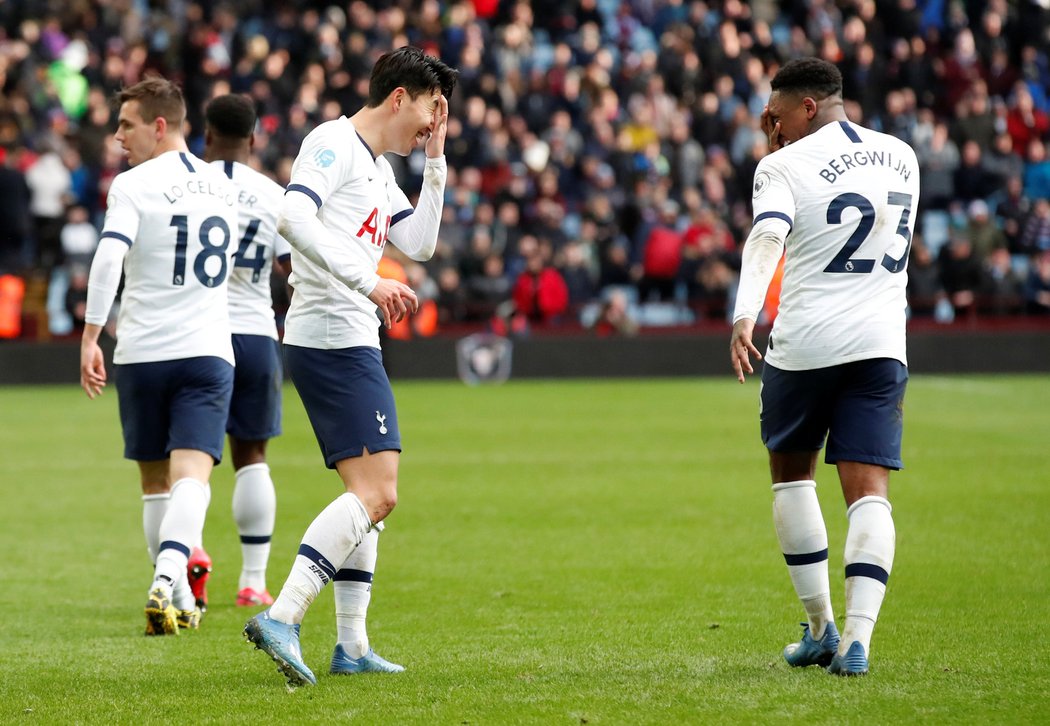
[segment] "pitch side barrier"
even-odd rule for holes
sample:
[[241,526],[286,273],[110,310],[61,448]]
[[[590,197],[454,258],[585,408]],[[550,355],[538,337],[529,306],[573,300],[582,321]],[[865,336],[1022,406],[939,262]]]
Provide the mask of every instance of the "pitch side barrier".
[[[574,334],[544,333],[521,338],[502,338],[476,333],[406,341],[388,340],[383,342],[385,364],[392,379],[460,379],[472,384],[509,379],[721,376],[731,378],[728,351],[729,329],[699,332],[679,329],[671,331],[647,332],[631,337],[599,337],[586,332]],[[915,324],[909,333],[909,358],[911,373],[1050,373],[1050,319],[1027,319],[990,323],[943,326]],[[42,343],[0,340],[0,385],[51,384],[76,384],[79,380],[79,340]],[[113,340],[101,340],[108,363],[112,360]],[[758,330],[755,343],[764,350],[766,330]]]

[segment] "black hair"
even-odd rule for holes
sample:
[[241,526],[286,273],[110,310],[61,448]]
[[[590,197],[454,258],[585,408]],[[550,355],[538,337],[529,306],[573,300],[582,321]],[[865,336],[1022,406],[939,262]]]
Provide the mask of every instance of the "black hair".
[[791,60],[784,64],[771,81],[771,90],[787,93],[813,96],[819,100],[828,97],[842,94],[843,83],[841,72],[834,64],[816,57],[806,57]]
[[411,46],[404,46],[380,57],[373,68],[370,79],[367,105],[373,108],[378,107],[397,87],[403,87],[413,99],[424,93],[439,89],[446,99],[450,97],[458,79],[458,72],[435,57],[426,55],[421,49]]
[[229,94],[216,97],[209,102],[205,109],[205,118],[208,125],[216,135],[226,138],[235,139],[246,139],[252,136],[256,122],[256,112],[253,102],[246,96],[238,94]]

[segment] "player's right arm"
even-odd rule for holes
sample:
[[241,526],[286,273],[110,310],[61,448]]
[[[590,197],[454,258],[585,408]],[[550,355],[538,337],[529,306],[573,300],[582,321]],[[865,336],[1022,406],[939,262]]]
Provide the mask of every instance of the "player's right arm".
[[731,365],[738,380],[743,384],[746,374],[752,374],[751,355],[760,361],[763,357],[752,341],[754,327],[762,308],[771,281],[784,251],[786,239],[792,227],[795,204],[789,183],[775,167],[764,159],[756,169],[753,193],[754,223],[743,248],[740,279],[737,292],[730,348]]
[[340,242],[318,218],[317,213],[331,193],[344,183],[352,161],[345,145],[337,151],[326,144],[324,135],[312,132],[304,142],[297,158],[292,177],[286,191],[278,219],[278,232],[307,259],[330,273],[343,284],[365,296],[379,307],[388,328],[419,306],[416,295],[408,286],[397,281],[379,277],[375,270],[361,264],[351,256],[342,254]]
[[118,238],[103,236],[95,253],[89,275],[84,329],[81,344],[81,386],[90,398],[100,395],[107,381],[103,354],[98,344],[100,334],[108,319],[119,284],[124,259],[130,246]]
[[750,355],[761,361],[762,356],[752,341],[753,331],[770,283],[783,253],[785,233],[782,221],[766,219],[756,223],[746,240],[742,256],[741,272],[733,318],[733,328],[730,346],[731,364],[739,382],[744,383],[745,374],[753,374]]
[[118,288],[124,260],[137,234],[140,220],[139,211],[124,190],[123,179],[119,178],[114,180],[107,198],[107,210],[100,241],[93,258],[89,274],[85,318],[85,328],[82,335],[80,369],[82,387],[90,398],[100,395],[107,381],[104,359],[98,340],[101,332],[108,319]]

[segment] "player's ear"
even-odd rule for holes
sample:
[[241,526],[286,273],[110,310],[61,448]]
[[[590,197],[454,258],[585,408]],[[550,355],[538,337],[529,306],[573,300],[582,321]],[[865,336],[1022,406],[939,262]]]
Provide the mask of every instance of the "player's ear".
[[168,124],[166,118],[159,116],[154,120],[155,135],[158,141],[166,135]]
[[807,116],[807,119],[812,120],[815,116],[817,112],[817,102],[811,97],[805,97],[803,100],[803,107]]

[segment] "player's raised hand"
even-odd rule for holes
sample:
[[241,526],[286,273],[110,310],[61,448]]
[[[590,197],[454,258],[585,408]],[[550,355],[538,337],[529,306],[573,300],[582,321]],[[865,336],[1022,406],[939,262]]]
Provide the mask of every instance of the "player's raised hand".
[[751,340],[755,321],[744,318],[735,323],[733,328],[730,347],[731,364],[739,382],[744,383],[746,374],[754,374],[750,359],[751,355],[755,356],[756,360],[761,360],[762,356]]
[[435,108],[431,133],[427,140],[425,147],[425,153],[428,158],[436,158],[441,157],[444,153],[444,148],[447,132],[448,110],[448,102],[444,95],[440,95]]
[[396,280],[385,278],[381,278],[368,297],[379,309],[382,313],[385,327],[391,328],[393,324],[399,322],[410,312],[415,312],[418,308],[418,299],[414,291],[408,286]]
[[775,152],[787,144],[781,134],[780,121],[774,122],[769,113],[768,105],[765,106],[760,118],[760,125],[767,138],[770,151]]
[[83,340],[81,345],[80,378],[81,385],[90,399],[102,394],[107,381],[103,352],[97,343],[93,341]]

